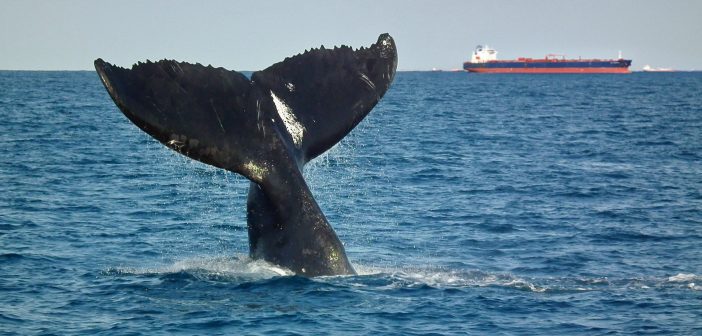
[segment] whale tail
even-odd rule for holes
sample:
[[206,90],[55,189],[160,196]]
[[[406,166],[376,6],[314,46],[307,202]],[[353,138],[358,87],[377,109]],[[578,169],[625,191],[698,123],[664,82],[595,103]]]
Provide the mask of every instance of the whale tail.
[[286,59],[252,75],[250,80],[241,73],[220,68],[166,60],[136,64],[130,69],[119,68],[100,59],[95,60],[95,67],[105,87],[116,104],[129,120],[169,148],[201,162],[244,175],[253,182],[249,198],[249,236],[252,255],[289,268],[299,274],[310,276],[354,273],[341,243],[319,208],[302,176],[301,170],[305,163],[330,148],[347,134],[366,116],[388,89],[394,77],[397,63],[397,54],[393,38],[383,33],[372,46],[355,50],[344,46],[332,49],[318,48]]

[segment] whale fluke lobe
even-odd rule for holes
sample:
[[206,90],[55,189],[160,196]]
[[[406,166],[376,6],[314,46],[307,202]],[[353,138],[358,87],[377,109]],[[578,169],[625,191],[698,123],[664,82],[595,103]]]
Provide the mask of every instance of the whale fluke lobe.
[[331,49],[314,49],[303,54],[294,56],[253,74],[252,81],[258,85],[269,89],[289,106],[306,131],[301,146],[308,161],[329,149],[347,134],[366,116],[388,89],[394,77],[397,63],[397,56],[394,42],[388,34],[383,34],[369,49],[357,50],[347,47]]
[[105,87],[116,104],[130,121],[168,147],[195,160],[244,175],[252,181],[249,192],[247,215],[250,255],[288,268],[303,276],[355,274],[343,246],[312,195],[302,175],[304,165],[333,146],[354,128],[373,108],[388,89],[394,77],[397,63],[397,53],[393,39],[387,34],[382,34],[374,45],[356,50],[343,46],[332,49],[318,48],[290,57],[263,70],[253,73],[250,80],[239,72],[213,67],[167,60],[137,64],[128,69],[114,66],[100,59],[95,60],[95,67]]
[[144,131],[165,145],[192,158],[217,167],[242,173],[242,160],[246,159],[247,151],[239,151],[236,155],[229,150],[231,146],[246,139],[244,135],[249,129],[245,126],[257,123],[246,112],[246,107],[250,82],[243,74],[221,68],[214,68],[167,60],[135,64],[131,69],[119,68],[99,59],[94,62],[98,73],[114,102],[131,121]]

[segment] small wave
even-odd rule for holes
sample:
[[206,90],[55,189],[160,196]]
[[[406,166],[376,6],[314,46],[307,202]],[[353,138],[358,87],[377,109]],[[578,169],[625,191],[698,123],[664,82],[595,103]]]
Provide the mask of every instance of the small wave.
[[4,321],[8,323],[20,323],[25,322],[25,320],[19,317],[12,315],[8,314],[6,315],[1,312],[0,313],[0,321]]
[[0,254],[0,260],[15,260],[22,259],[24,256],[22,254],[14,253],[2,253],[4,254]]
[[18,228],[14,225],[8,224],[0,224],[0,231],[8,231],[17,229]]

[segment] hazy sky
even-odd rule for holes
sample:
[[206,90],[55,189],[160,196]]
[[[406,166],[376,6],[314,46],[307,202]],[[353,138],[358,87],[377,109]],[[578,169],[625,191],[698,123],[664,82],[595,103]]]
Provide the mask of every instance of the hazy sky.
[[124,67],[141,60],[166,58],[222,66],[235,70],[258,70],[312,47],[347,44],[356,47],[372,44],[380,33],[388,32],[395,38],[398,48],[400,70],[459,68],[477,44],[488,44],[498,50],[501,59],[521,57],[541,57],[550,52],[575,57],[615,58],[620,49],[624,57],[633,59],[633,70],[646,66],[702,70],[702,0],[640,0],[468,1],[355,0],[239,1],[123,1],[0,0],[0,69],[28,69],[91,70],[93,59],[100,57]]

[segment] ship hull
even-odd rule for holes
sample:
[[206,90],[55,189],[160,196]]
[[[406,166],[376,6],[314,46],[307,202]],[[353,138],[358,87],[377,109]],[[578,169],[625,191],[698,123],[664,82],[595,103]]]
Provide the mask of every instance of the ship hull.
[[623,74],[630,73],[629,67],[631,64],[631,60],[566,60],[544,59],[522,59],[511,61],[491,61],[480,63],[464,62],[464,70],[471,72],[482,73],[502,73],[547,74]]
[[589,68],[470,68],[465,70],[470,72],[481,73],[503,73],[526,74],[584,74],[588,73],[593,74],[627,74],[631,72],[628,68],[593,68],[587,67]]

